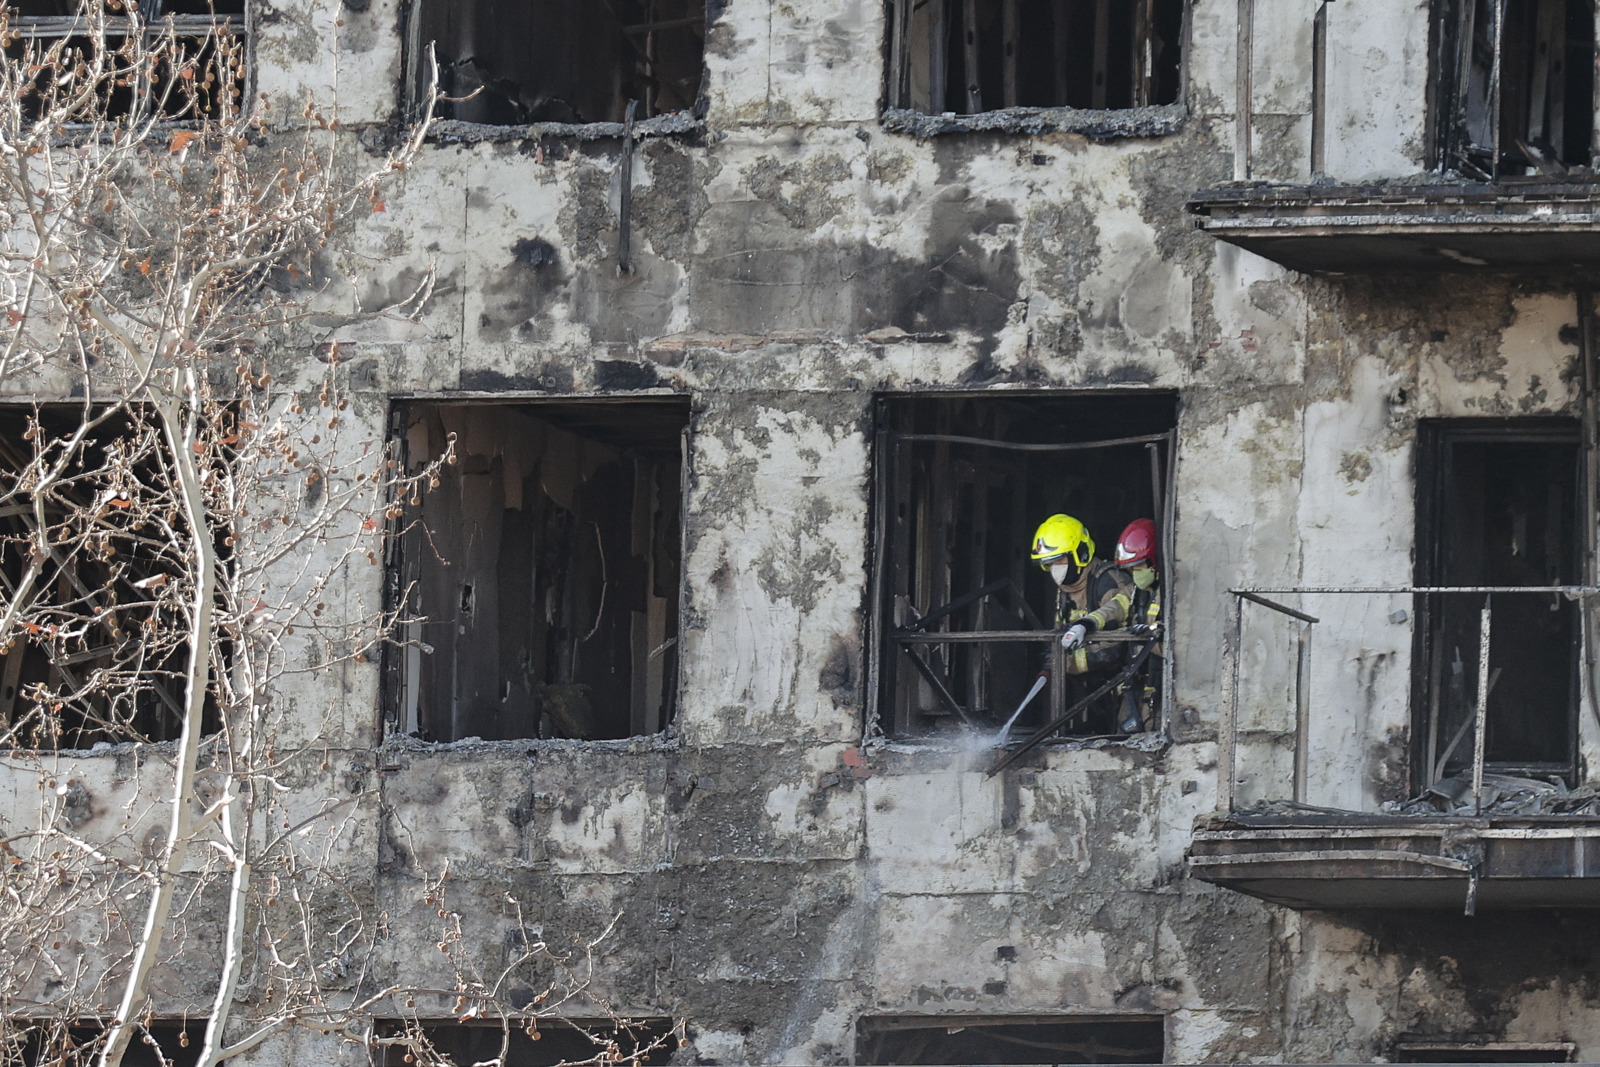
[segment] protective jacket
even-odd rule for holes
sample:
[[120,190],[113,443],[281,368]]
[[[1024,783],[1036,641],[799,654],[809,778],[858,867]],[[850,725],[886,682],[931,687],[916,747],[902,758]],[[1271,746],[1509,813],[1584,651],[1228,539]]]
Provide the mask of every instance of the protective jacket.
[[1160,585],[1159,580],[1148,589],[1135,589],[1133,600],[1128,619],[1128,626],[1147,626],[1153,628],[1160,623]]
[[[1136,589],[1127,573],[1096,557],[1071,585],[1061,587],[1058,596],[1056,627],[1084,624],[1090,634],[1102,630],[1120,629],[1130,622]],[[1067,655],[1066,670],[1070,675],[1114,667],[1122,661],[1125,650],[1120,644],[1081,645]]]
[[[1139,673],[1122,688],[1121,711],[1118,727],[1119,732],[1130,734],[1141,732],[1154,722],[1154,709],[1157,693],[1160,688],[1164,652],[1162,642],[1157,641],[1151,651],[1151,657]],[[1135,588],[1129,623],[1129,627],[1143,627],[1153,631],[1160,625],[1160,577],[1147,588]],[[1129,646],[1130,653],[1139,646]]]

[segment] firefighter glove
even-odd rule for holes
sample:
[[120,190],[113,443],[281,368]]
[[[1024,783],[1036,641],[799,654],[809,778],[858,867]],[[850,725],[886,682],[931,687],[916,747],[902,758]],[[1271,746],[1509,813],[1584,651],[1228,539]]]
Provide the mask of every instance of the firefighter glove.
[[1088,628],[1080,623],[1069,628],[1063,635],[1061,639],[1061,645],[1064,650],[1071,651],[1082,646],[1088,634]]

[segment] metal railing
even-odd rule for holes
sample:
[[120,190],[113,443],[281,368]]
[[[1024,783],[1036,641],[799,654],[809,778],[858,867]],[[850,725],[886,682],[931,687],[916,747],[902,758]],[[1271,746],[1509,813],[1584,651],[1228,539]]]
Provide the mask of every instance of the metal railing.
[[1472,728],[1471,796],[1474,813],[1482,813],[1489,700],[1498,672],[1489,669],[1493,624],[1492,597],[1504,595],[1543,595],[1585,601],[1600,595],[1600,586],[1553,585],[1549,586],[1443,586],[1236,588],[1227,590],[1233,599],[1224,659],[1223,701],[1219,753],[1219,808],[1235,811],[1240,763],[1241,679],[1243,674],[1244,604],[1254,603],[1299,623],[1295,641],[1293,803],[1307,806],[1310,759],[1312,635],[1321,618],[1272,598],[1288,596],[1443,596],[1472,595],[1485,597],[1478,619],[1478,667],[1476,693],[1471,717],[1464,722],[1441,755],[1433,750],[1435,740],[1430,737],[1429,770],[1434,781],[1442,774],[1448,760],[1464,738],[1467,724]]
[[[1007,746],[988,773],[995,774],[1024,753],[1068,726],[1081,714],[1086,714],[1095,701],[1137,674],[1162,636],[1159,631],[1144,633],[1120,630],[1098,632],[1087,636],[1088,644],[1138,644],[1130,653],[1128,663],[1097,688],[1069,705],[1069,675],[1066,669],[1066,654],[1059,641],[1067,628],[1066,624],[1044,629],[1013,582],[1001,578],[957,598],[893,630],[892,639],[944,707],[969,728],[980,725],[956,697],[944,674],[919,651],[930,646],[1019,643],[1048,644],[1049,669],[1048,708],[1045,725]],[[1025,621],[1034,624],[1034,629],[1018,630],[937,631],[928,629],[964,608],[1006,591],[1015,596]]]

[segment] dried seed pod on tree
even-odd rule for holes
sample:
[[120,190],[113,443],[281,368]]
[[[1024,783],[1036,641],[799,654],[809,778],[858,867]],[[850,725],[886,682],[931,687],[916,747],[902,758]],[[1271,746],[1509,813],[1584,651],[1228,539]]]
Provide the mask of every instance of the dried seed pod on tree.
[[[373,1017],[432,996],[513,1027],[581,990],[587,950],[559,956],[530,934],[503,974],[477,975],[458,950],[460,919],[437,896],[445,979],[437,991],[405,990],[373,973],[379,922],[371,900],[341,880],[339,858],[372,814],[370,766],[332,766],[329,739],[360,704],[361,683],[401,622],[371,577],[399,520],[393,503],[423,493],[449,455],[399,456],[384,432],[382,407],[352,387],[358,373],[335,331],[358,316],[416,317],[432,291],[430,278],[397,305],[352,313],[327,296],[356,263],[347,241],[421,149],[425,120],[376,152],[340,129],[334,102],[309,101],[291,115],[249,98],[245,42],[228,16],[147,18],[122,0],[87,0],[74,18],[28,19],[0,6],[0,432],[0,749],[0,775],[35,799],[0,813],[0,952],[13,961],[0,977],[0,1061],[119,1063],[132,1041],[194,1046],[205,1065],[240,1054],[292,1026],[310,1026],[374,1044]],[[503,1003],[506,972],[538,972],[539,1004]],[[109,745],[115,771],[82,751]]]

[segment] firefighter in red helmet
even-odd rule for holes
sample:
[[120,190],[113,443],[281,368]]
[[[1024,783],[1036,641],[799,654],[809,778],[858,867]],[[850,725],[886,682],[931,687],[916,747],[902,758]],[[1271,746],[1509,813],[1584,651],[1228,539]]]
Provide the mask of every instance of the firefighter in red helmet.
[[[1127,626],[1136,632],[1155,634],[1159,631],[1161,606],[1157,565],[1157,531],[1153,520],[1142,518],[1130,522],[1119,537],[1115,553],[1115,562],[1130,578],[1135,589]],[[1119,729],[1127,734],[1141,732],[1147,728],[1162,667],[1162,647],[1158,643],[1143,671],[1124,686]]]

